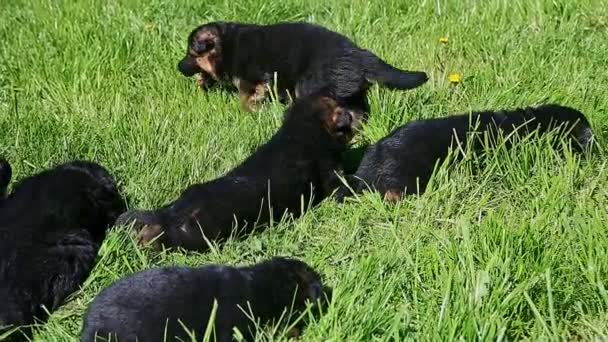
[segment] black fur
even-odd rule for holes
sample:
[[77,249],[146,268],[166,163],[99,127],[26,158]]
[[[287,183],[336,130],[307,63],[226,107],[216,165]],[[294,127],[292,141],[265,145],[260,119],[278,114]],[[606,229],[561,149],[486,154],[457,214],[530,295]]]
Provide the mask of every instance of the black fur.
[[248,317],[250,313],[263,324],[279,319],[282,314],[292,312],[292,319],[305,309],[307,304],[324,304],[331,294],[331,289],[324,287],[318,274],[303,262],[294,259],[275,258],[252,266],[237,268],[217,265],[198,268],[174,267],[148,270],[120,280],[101,292],[91,304],[85,317],[82,335],[82,342],[93,342],[96,335],[107,338],[111,336],[119,341],[163,341],[166,334],[167,341],[190,340],[179,321],[196,335],[196,340],[202,340],[215,300],[218,304],[214,324],[216,341],[233,341],[233,327],[238,328],[247,341],[253,341],[255,334],[255,326]]
[[237,234],[247,233],[274,220],[279,221],[286,212],[299,216],[310,205],[315,205],[334,191],[340,183],[335,173],[341,171],[341,158],[359,120],[357,113],[341,108],[330,98],[313,96],[297,100],[288,110],[282,126],[273,137],[240,165],[222,177],[205,183],[191,186],[185,190],[177,200],[159,209],[151,211],[137,210],[127,212],[120,217],[117,223],[127,225],[135,221],[134,228],[139,231],[140,242],[147,243],[156,238],[154,246],[179,247],[194,250],[205,250],[208,246],[204,240],[219,241],[226,239],[234,232],[235,220],[239,220]]
[[[193,30],[188,38],[187,54],[178,64],[178,70],[187,77],[196,74],[202,75],[202,79],[212,79],[231,82],[236,78],[244,101],[252,96],[264,97],[256,86],[272,83],[275,71],[278,77],[277,89],[282,97],[286,97],[287,92],[296,97],[318,93],[322,89],[330,90],[330,95],[346,106],[357,106],[367,112],[366,91],[372,81],[393,89],[412,89],[427,82],[427,75],[423,72],[411,72],[398,69],[388,64],[369,51],[358,47],[347,37],[319,26],[303,22],[260,25],[223,22],[212,22],[200,26]],[[243,103],[246,108],[253,103]]]
[[5,198],[7,193],[7,188],[10,182],[12,175],[12,169],[10,165],[5,159],[1,158],[0,159],[0,205]]
[[[0,204],[0,323],[2,327],[29,325],[37,321],[45,321],[46,315],[43,306],[51,312],[59,307],[67,296],[78,289],[93,268],[98,250],[108,228],[125,208],[112,177],[100,165],[81,161],[64,164],[25,179],[18,183],[7,199]],[[30,334],[30,329],[24,329],[24,335]]]
[[[579,151],[591,143],[592,133],[588,121],[582,113],[572,108],[556,105],[545,105],[539,107],[496,112],[480,112],[469,115],[450,116],[443,118],[417,121],[409,123],[397,129],[367,150],[356,173],[352,176],[347,177],[350,187],[356,192],[360,192],[370,187],[376,190],[389,199],[396,200],[404,193],[411,194],[424,191],[436,165],[447,157],[449,150],[459,142],[464,148],[473,131],[486,134],[490,143],[494,142],[501,133],[505,138],[510,134],[521,137],[536,131],[540,134],[559,128],[562,134],[568,134],[574,142],[573,147]],[[482,138],[476,138],[472,145],[473,152],[483,149]],[[336,194],[336,198],[340,200],[352,191],[343,186]],[[510,140],[506,139],[507,147]]]

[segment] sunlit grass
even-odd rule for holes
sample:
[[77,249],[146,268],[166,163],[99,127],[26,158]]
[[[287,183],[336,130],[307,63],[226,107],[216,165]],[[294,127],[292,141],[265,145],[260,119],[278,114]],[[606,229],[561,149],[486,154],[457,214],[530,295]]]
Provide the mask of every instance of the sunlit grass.
[[[280,124],[283,106],[269,103],[258,113],[242,113],[236,95],[216,90],[203,94],[176,71],[176,63],[185,51],[185,37],[195,25],[211,20],[234,20],[269,23],[286,20],[307,20],[338,30],[398,67],[425,71],[432,77],[426,85],[405,93],[373,87],[369,93],[372,115],[357,141],[374,142],[407,121],[492,108],[510,108],[555,101],[585,111],[603,147],[608,125],[608,57],[608,8],[601,0],[477,1],[276,1],[92,1],[10,1],[0,2],[0,153],[12,162],[17,179],[63,161],[82,157],[99,161],[113,171],[134,206],[149,208],[171,201],[186,185],[211,179],[231,169],[267,139]],[[440,168],[423,196],[409,197],[397,205],[386,205],[378,195],[368,194],[339,205],[328,201],[296,221],[281,222],[264,232],[204,254],[139,250],[124,231],[112,230],[103,246],[97,267],[82,288],[36,332],[37,341],[77,341],[86,307],[100,290],[129,273],[162,265],[249,264],[278,254],[302,258],[320,270],[335,289],[328,313],[305,330],[302,340],[323,341],[494,339],[599,339],[608,337],[608,307],[607,160],[603,152],[588,157],[556,152],[544,140],[522,144],[510,151],[497,150],[480,160],[472,158],[454,168]],[[267,327],[260,339],[285,339],[284,330]],[[461,77],[455,83],[449,76],[454,73]]]

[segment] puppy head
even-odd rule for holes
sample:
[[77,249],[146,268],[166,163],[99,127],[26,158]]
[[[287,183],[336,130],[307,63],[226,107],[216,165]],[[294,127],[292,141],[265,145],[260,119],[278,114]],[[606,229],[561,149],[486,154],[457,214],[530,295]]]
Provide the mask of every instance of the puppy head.
[[178,63],[178,70],[184,75],[189,77],[199,73],[204,73],[217,81],[221,75],[220,67],[222,59],[222,47],[221,47],[224,24],[215,22],[202,25],[193,30],[188,37],[188,44],[186,56]]
[[272,264],[276,270],[276,276],[281,278],[281,282],[284,287],[279,295],[284,297],[281,301],[285,304],[293,302],[296,309],[304,309],[307,303],[311,303],[315,305],[325,305],[331,298],[331,289],[323,285],[320,275],[311,267],[305,263],[295,259],[279,257],[275,257],[267,262]]
[[2,158],[0,158],[0,193],[2,193],[6,188],[10,182],[12,175],[12,169],[9,163],[9,162]]
[[78,186],[80,190],[84,190],[89,201],[90,210],[94,210],[98,218],[98,223],[104,226],[109,226],[113,224],[119,215],[126,210],[125,200],[120,193],[114,178],[104,167],[96,163],[88,161],[74,161],[59,166],[58,170],[65,172],[75,172],[80,173],[81,177],[72,176],[72,180],[73,186]]
[[325,131],[330,135],[332,139],[340,144],[347,144],[353,137],[357,130],[360,126],[364,113],[341,104],[330,96],[310,96],[296,100],[291,108],[287,113],[286,120],[300,122],[312,119],[321,124]]
[[351,141],[358,128],[360,127],[364,113],[339,104],[333,99],[329,97],[321,97],[316,100],[319,111],[321,121],[328,132],[335,140],[343,144],[346,144]]

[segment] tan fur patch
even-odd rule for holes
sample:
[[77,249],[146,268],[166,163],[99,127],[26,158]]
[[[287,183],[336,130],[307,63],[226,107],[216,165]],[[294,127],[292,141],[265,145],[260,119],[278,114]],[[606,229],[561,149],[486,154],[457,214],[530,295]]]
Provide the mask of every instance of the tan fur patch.
[[196,62],[199,67],[206,72],[216,80],[218,80],[219,79],[216,72],[214,63],[211,60],[213,56],[211,54],[207,54],[204,56],[200,57],[196,57]]
[[200,88],[204,88],[206,86],[206,82],[207,82],[205,78],[202,73],[199,73],[195,75],[196,82],[197,84]]
[[268,90],[268,84],[264,82],[253,85],[250,83],[240,79],[238,85],[242,108],[246,111],[250,112],[254,112],[257,108],[257,104],[265,100]]
[[195,60],[198,66],[216,80],[220,80],[217,73],[216,63],[221,59],[221,53],[220,40],[216,33],[208,30],[202,30],[197,35],[196,41],[213,42],[213,46],[210,50],[200,54],[192,49],[188,50],[190,55],[195,56]]
[[[321,109],[325,112],[322,120],[328,132],[333,136],[340,141],[347,143],[353,138],[355,128],[358,124],[358,119],[354,116],[352,111],[339,106],[335,100],[325,97],[320,100],[319,105],[325,107]],[[351,115],[351,120],[349,129],[345,131],[338,130],[338,122],[343,115]]]
[[150,246],[156,249],[160,248],[161,244],[158,239],[164,232],[161,225],[145,225],[139,232],[137,236],[137,240],[140,245],[146,246]]
[[300,336],[301,334],[301,330],[295,326],[288,331],[286,336],[289,338],[296,338]]
[[389,203],[396,203],[400,201],[402,197],[402,192],[398,190],[389,190],[385,193],[384,197],[384,201],[388,202]]

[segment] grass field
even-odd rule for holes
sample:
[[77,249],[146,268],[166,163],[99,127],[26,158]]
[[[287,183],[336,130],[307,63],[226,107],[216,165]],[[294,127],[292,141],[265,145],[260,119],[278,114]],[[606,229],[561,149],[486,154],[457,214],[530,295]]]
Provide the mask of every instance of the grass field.
[[[310,21],[335,29],[399,67],[426,71],[432,80],[414,91],[395,92],[373,87],[370,93],[372,115],[357,142],[374,142],[407,121],[491,108],[509,108],[554,101],[575,107],[588,114],[601,148],[608,138],[608,7],[603,0],[502,0],[472,1],[336,0],[226,1],[162,0],[77,1],[7,0],[0,2],[0,153],[13,163],[16,180],[72,158],[87,158],[103,163],[116,175],[133,206],[150,208],[174,199],[186,185],[211,179],[230,170],[267,139],[279,125],[284,107],[269,103],[257,114],[241,112],[238,97],[218,90],[203,94],[175,69],[185,50],[185,37],[195,25],[214,19],[267,23],[290,20]],[[589,157],[555,152],[542,142],[523,144],[510,152],[498,151],[489,156],[482,171],[474,171],[472,160],[453,170],[440,169],[426,195],[408,198],[396,206],[384,204],[379,196],[368,194],[340,206],[329,201],[297,220],[286,220],[261,233],[201,254],[139,250],[125,231],[112,230],[101,250],[97,267],[79,292],[36,331],[36,341],[77,341],[85,308],[102,288],[130,273],[160,265],[248,264],[276,255],[298,256],[318,268],[334,288],[334,300],[324,316],[305,330],[303,341],[571,339],[608,339],[608,175],[606,154],[601,151]],[[287,337],[266,327],[259,339],[281,340]],[[446,77],[454,71],[463,75],[462,83],[453,87]]]

